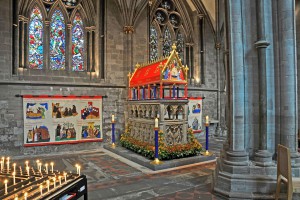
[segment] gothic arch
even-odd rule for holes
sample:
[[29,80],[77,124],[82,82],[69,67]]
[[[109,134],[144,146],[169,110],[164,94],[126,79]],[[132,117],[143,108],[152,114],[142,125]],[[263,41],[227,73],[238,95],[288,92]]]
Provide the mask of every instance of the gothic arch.
[[81,5],[78,5],[72,12],[70,16],[70,23],[74,24],[73,23],[73,21],[77,12],[79,13],[83,21],[83,27],[91,26],[90,25],[91,23],[87,20],[89,19],[85,11]]
[[[184,2],[180,0],[181,1],[174,1],[175,4],[177,8],[179,13],[182,17],[181,16],[182,23],[181,25],[183,30],[184,30],[185,41],[189,43],[194,43],[193,36],[194,29],[193,28],[192,22],[186,7],[184,4]],[[191,37],[188,37],[189,36]]]
[[33,8],[36,6],[40,9],[41,12],[43,17],[43,21],[46,21],[47,17],[47,12],[42,2],[40,1],[42,0],[32,0],[34,1],[29,1],[29,3],[26,10],[22,10],[24,11],[21,15],[25,16],[29,18],[29,17],[31,13]]
[[70,21],[70,19],[68,13],[68,12],[65,7],[63,3],[62,4],[61,0],[57,0],[51,7],[49,11],[47,19],[50,21],[51,21],[51,18],[54,12],[58,9],[60,10],[63,15],[65,21],[65,25],[72,23]]
[[206,20],[208,23],[208,24],[212,31],[214,36],[214,40],[216,41],[216,32],[214,28],[213,24],[211,20],[205,7],[202,2],[202,1],[195,0],[191,0],[196,8],[196,9],[199,14],[203,14],[204,15]]
[[84,13],[84,17],[86,17],[86,19],[85,19],[87,23],[86,26],[92,27],[90,26],[95,26],[96,17],[96,15],[97,17],[96,12],[94,8],[92,0],[83,0],[85,1],[81,1],[81,3],[77,5],[79,6],[76,8],[81,9],[81,7]]

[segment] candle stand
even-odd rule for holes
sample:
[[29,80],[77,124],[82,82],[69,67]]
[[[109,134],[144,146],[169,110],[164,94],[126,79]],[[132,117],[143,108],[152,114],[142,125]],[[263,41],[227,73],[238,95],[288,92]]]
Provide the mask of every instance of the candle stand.
[[207,122],[205,123],[206,131],[206,141],[205,152],[201,154],[203,155],[206,156],[211,156],[213,153],[209,151],[209,123]]
[[155,152],[154,161],[149,162],[153,165],[159,165],[163,163],[163,162],[159,160],[159,152],[158,154],[159,149],[158,136],[158,132],[159,128],[157,127],[154,128],[155,134]]
[[[77,199],[83,196],[84,200],[88,200],[87,187],[87,179],[85,175],[81,175],[77,173],[68,172],[68,173],[51,170],[47,171],[43,168],[41,171],[39,165],[32,167],[26,163],[26,167],[25,165],[15,168],[15,170],[5,168],[1,170],[0,175],[0,199],[7,200],[14,200],[17,196],[19,200],[20,199],[25,200],[54,199]],[[22,171],[22,168],[25,169],[29,166],[29,173]]]
[[112,148],[115,148],[116,147],[115,140],[115,122],[116,121],[112,120],[112,145],[111,143]]

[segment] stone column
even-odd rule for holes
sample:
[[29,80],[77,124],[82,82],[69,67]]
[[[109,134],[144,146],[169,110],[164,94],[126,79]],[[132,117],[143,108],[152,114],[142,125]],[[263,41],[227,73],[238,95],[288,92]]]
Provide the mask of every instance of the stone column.
[[226,153],[226,159],[224,159],[224,163],[228,165],[239,166],[244,166],[248,165],[248,154],[245,150],[245,132],[244,128],[245,122],[244,110],[245,108],[244,97],[245,93],[244,72],[244,64],[243,37],[242,22],[243,18],[242,11],[242,0],[228,0],[229,7],[228,5],[229,39],[229,48],[230,52],[229,57],[230,67],[231,85],[230,102],[231,106],[230,115],[231,119],[230,130],[230,142],[229,149]]
[[215,46],[216,50],[216,60],[217,78],[217,86],[218,90],[217,95],[217,117],[218,123],[215,132],[215,136],[220,136],[221,134],[221,105],[220,92],[221,88],[220,83],[221,85],[220,76],[220,58],[221,40],[220,31],[220,27],[219,20],[220,22],[219,13],[219,8],[220,0],[217,0],[216,3],[216,42]]
[[266,39],[265,31],[265,27],[266,19],[264,13],[264,7],[269,5],[265,5],[266,1],[262,0],[256,0],[257,14],[257,36],[258,40],[255,44],[257,49],[258,59],[258,65],[259,87],[259,150],[255,154],[255,160],[257,165],[264,166],[268,166],[272,165],[272,155],[267,149],[267,91],[266,68],[266,49],[270,43]]
[[130,68],[126,71],[132,71],[133,69],[133,37],[134,27],[129,25],[123,27],[123,31],[126,36],[126,48],[125,52],[127,52],[126,61],[126,66]]
[[25,40],[24,35],[24,16],[20,15],[19,16],[19,36],[20,34],[19,39],[19,68],[24,68],[24,38]]
[[203,14],[200,14],[198,15],[199,19],[199,28],[200,26],[199,40],[200,46],[199,44],[200,59],[199,63],[200,63],[199,73],[200,77],[199,76],[201,85],[202,84],[205,84],[204,67],[205,62],[204,61],[205,58],[204,53],[204,45],[205,23],[204,24],[205,19]]
[[281,85],[280,90],[281,95],[280,96],[280,143],[290,148],[291,154],[292,159],[298,157],[297,148],[297,105],[297,87],[296,54],[295,27],[295,0],[277,0],[278,16],[279,44],[279,51],[280,81]]
[[216,60],[217,78],[217,85],[218,89],[217,96],[217,115],[218,123],[215,132],[215,136],[220,136],[221,134],[221,101],[221,97],[220,92],[221,88],[220,83],[221,85],[220,76],[220,55],[221,43],[217,43],[215,44],[216,52]]
[[96,55],[95,46],[96,45],[95,38],[96,40],[95,33],[96,27],[92,26],[91,29],[91,43],[92,41],[91,54],[92,60],[91,65],[90,72],[95,72],[95,57],[96,59],[95,53]]

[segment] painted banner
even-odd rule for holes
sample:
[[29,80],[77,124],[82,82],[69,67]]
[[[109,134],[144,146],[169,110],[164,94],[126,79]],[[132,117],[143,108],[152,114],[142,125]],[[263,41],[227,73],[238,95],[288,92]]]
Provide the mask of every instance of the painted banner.
[[193,97],[191,98],[190,96],[188,106],[189,107],[188,114],[188,126],[193,129],[194,133],[198,133],[202,131],[202,98],[200,97],[197,98]]
[[74,143],[102,140],[102,96],[37,96],[23,95],[23,102],[24,124],[24,146],[35,146],[51,144]]

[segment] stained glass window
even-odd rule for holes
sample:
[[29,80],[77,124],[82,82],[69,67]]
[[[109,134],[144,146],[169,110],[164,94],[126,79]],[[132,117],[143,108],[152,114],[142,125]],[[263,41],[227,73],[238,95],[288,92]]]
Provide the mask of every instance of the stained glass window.
[[38,7],[34,7],[34,8],[30,16],[29,29],[29,39],[28,37],[29,43],[29,54],[28,52],[29,58],[28,56],[29,64],[29,68],[34,69],[43,69],[43,20],[41,12]]
[[63,15],[60,10],[55,10],[55,11],[52,16],[51,20],[50,31],[50,68],[54,70],[64,70],[65,68],[65,46],[66,48],[65,41],[65,23]]
[[169,29],[167,27],[164,32],[163,43],[163,56],[169,56],[171,51],[172,43],[171,34]]
[[75,17],[73,21],[72,38],[72,71],[84,71],[84,39],[83,22],[81,17],[79,13],[76,13]]
[[177,50],[179,57],[180,58],[182,63],[183,63],[184,59],[184,38],[182,33],[181,35],[180,31],[177,35],[177,45],[176,43],[177,49],[175,50]]
[[154,26],[151,26],[150,29],[150,60],[152,61],[158,59],[158,35],[156,30]]

